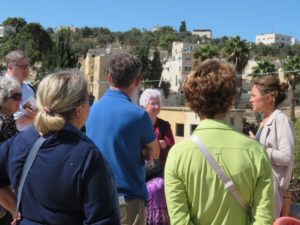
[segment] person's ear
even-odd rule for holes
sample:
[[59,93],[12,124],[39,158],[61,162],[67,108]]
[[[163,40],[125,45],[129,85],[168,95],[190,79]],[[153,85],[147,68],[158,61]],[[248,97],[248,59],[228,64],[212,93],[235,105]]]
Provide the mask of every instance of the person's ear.
[[7,68],[10,70],[14,69],[13,68],[13,64],[9,63],[8,62]]
[[82,109],[82,107],[81,106],[77,106],[75,109],[75,118],[76,118],[80,117]]
[[271,102],[274,101],[274,96],[270,94],[267,94],[265,97],[265,98],[267,102]]
[[136,88],[140,83],[141,79],[140,75],[136,78],[135,83]]

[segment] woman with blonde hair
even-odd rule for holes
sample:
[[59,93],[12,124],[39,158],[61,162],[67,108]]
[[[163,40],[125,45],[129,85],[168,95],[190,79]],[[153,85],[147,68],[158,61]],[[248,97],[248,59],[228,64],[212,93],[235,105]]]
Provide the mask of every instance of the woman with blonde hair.
[[288,88],[288,84],[280,81],[277,76],[268,75],[266,76],[258,77],[253,80],[253,84],[250,101],[253,111],[262,113],[264,117],[255,136],[250,133],[250,136],[254,138],[265,146],[267,152],[272,164],[274,178],[275,200],[275,218],[279,217],[281,215],[288,215],[289,211],[289,203],[283,209],[283,204],[285,200],[288,200],[289,194],[288,189],[292,173],[294,158],[294,130],[291,122],[288,118],[278,107],[286,98],[286,92]]
[[[20,225],[47,224],[70,224],[74,225],[91,224],[119,224],[119,213],[116,198],[115,187],[110,170],[99,150],[92,141],[79,130],[85,123],[89,113],[89,103],[87,83],[83,76],[75,71],[64,71],[50,75],[43,79],[39,85],[37,93],[37,101],[38,113],[35,119],[34,126],[23,132],[1,145],[0,150],[0,190],[10,185],[18,192],[20,187],[20,178],[25,162],[34,143],[43,136],[44,141],[39,149],[25,180],[21,195],[19,211],[22,215]],[[15,211],[15,206],[2,195],[0,195],[0,203],[7,208],[11,208]]]

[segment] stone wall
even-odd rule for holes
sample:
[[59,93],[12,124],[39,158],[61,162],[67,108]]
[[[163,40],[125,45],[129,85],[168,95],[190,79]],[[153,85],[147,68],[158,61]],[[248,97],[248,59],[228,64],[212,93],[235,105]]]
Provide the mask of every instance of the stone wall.
[[[175,143],[181,140],[190,136],[192,132],[200,122],[200,119],[198,115],[193,112],[187,107],[163,107],[160,112],[159,117],[167,121],[171,124],[172,131],[175,139]],[[231,110],[226,119],[226,121],[227,121],[233,125],[237,130],[242,131],[243,127],[243,116],[244,110]]]

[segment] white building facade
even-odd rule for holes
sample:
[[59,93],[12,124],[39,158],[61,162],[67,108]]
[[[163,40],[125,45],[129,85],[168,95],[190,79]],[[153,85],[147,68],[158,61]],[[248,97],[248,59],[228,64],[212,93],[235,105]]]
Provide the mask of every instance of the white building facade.
[[170,90],[177,93],[181,93],[182,85],[187,76],[190,72],[192,69],[193,63],[192,58],[193,60],[193,54],[194,50],[198,45],[199,44],[189,43],[177,42],[173,42],[172,47],[172,54],[168,61],[163,65],[162,80],[167,81],[165,82],[170,82],[171,86],[170,85]]
[[4,37],[5,36],[10,32],[15,32],[15,28],[11,26],[0,26],[0,38]]
[[292,45],[295,43],[295,39],[292,36],[280,34],[270,33],[266,33],[268,34],[257,35],[256,38],[256,44],[262,43],[263,44],[268,45],[277,44]]

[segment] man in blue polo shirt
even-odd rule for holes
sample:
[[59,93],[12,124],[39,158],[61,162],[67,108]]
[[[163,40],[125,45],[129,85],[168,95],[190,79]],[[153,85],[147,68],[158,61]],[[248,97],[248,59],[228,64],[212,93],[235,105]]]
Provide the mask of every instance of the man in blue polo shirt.
[[112,168],[116,180],[121,216],[121,224],[131,224],[146,225],[146,210],[147,192],[145,178],[145,172],[143,154],[143,149],[147,149],[153,159],[158,159],[160,151],[153,129],[153,126],[147,113],[131,101],[130,96],[133,94],[140,82],[141,71],[142,65],[140,59],[128,54],[118,54],[111,57],[108,63],[108,78],[111,87],[100,100],[93,105],[86,125],[87,129],[87,134],[96,144]]

